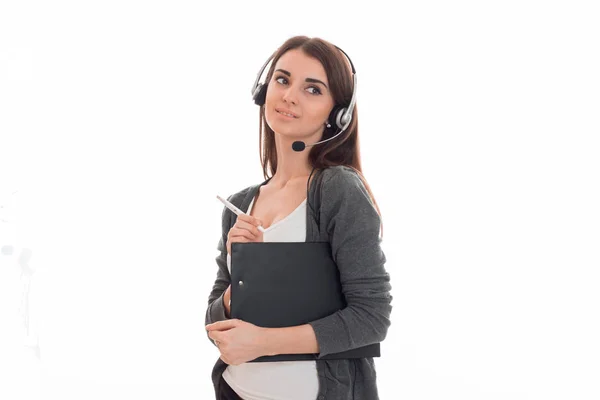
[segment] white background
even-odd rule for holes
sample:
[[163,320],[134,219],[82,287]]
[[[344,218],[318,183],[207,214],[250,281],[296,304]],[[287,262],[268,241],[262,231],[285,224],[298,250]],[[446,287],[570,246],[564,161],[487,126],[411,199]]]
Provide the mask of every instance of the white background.
[[[260,66],[279,45],[293,35],[319,36],[343,48],[357,67],[359,120],[363,169],[383,213],[383,246],[393,287],[392,325],[376,364],[381,399],[599,399],[600,203],[599,119],[600,97],[599,15],[591,1],[447,1],[382,2],[268,1],[211,4],[195,1],[1,1],[0,8],[0,184],[5,222],[0,223],[0,246],[12,245],[13,255],[0,255],[0,399],[213,399],[210,373],[219,354],[205,335],[204,318],[209,293],[214,281],[222,205],[217,199],[263,181],[258,152],[258,111],[249,92]],[[17,257],[22,248],[32,249],[29,321],[38,341],[39,358],[26,348],[19,305],[23,292]]]

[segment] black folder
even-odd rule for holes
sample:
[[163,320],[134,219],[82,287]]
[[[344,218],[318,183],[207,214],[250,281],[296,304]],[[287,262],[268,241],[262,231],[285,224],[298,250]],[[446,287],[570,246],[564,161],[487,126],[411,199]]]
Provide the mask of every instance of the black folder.
[[[231,316],[261,327],[274,328],[302,325],[327,316],[347,306],[341,287],[338,268],[331,255],[331,248],[329,242],[254,242],[244,243],[236,242],[231,244]],[[325,355],[322,359],[339,359],[373,357],[380,357],[380,344],[376,343],[338,353]],[[300,360],[316,360],[319,354],[279,354],[272,356],[263,356],[249,362],[289,361]]]

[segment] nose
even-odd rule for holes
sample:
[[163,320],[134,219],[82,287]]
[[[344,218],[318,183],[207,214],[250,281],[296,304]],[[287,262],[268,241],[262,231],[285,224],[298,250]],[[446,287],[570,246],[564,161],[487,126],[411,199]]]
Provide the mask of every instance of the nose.
[[295,95],[294,92],[295,89],[290,86],[284,93],[283,98],[284,102],[289,103],[291,103],[295,105],[297,104],[297,100]]

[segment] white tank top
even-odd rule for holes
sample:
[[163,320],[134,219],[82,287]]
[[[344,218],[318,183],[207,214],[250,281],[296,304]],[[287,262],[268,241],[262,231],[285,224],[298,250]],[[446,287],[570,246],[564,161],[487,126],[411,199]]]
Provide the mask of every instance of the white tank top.
[[[229,365],[223,373],[223,378],[236,393],[244,400],[316,400],[319,386],[316,361],[279,361],[271,362],[245,363],[235,366]],[[306,238],[306,198],[298,207],[283,219],[273,224],[264,231],[263,236],[263,242],[304,242]],[[231,259],[228,253],[227,260],[228,267],[231,274]],[[254,198],[248,208],[250,215],[254,202]]]

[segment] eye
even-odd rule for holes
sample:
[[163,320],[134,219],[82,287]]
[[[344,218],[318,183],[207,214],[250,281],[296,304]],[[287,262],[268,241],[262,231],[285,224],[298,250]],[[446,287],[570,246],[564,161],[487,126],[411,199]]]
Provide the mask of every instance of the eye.
[[[321,89],[316,86],[309,86],[307,89],[311,95],[321,95],[322,93]],[[273,79],[280,84],[286,85],[288,82],[287,78],[283,76],[278,76]]]
[[317,87],[315,86],[311,86],[307,89],[314,89],[314,92],[309,92],[314,95],[319,95],[321,94],[321,90]]

